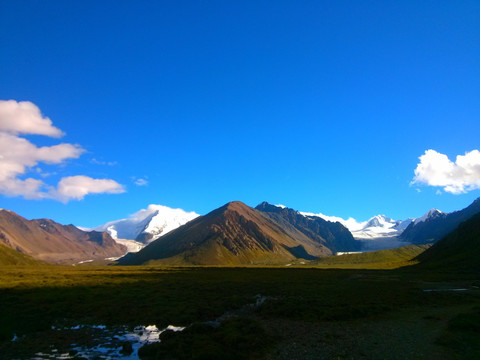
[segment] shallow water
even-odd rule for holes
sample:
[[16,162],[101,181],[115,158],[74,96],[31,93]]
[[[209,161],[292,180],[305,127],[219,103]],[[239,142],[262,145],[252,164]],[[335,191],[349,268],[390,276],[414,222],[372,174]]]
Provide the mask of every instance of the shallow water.
[[437,292],[454,291],[467,291],[470,289],[462,288],[449,288],[447,289],[425,289],[422,291],[427,292]]
[[[35,360],[56,359],[106,359],[139,360],[138,351],[143,345],[160,341],[159,337],[161,333],[168,330],[175,331],[181,331],[185,328],[170,325],[160,331],[155,325],[143,326],[137,326],[132,330],[126,326],[122,326],[113,328],[108,328],[104,325],[78,325],[73,327],[63,328],[58,328],[52,327],[52,331],[58,332],[59,337],[64,332],[80,332],[90,338],[88,346],[79,344],[72,343],[67,352],[61,352],[52,346],[50,350],[36,353],[31,359]],[[12,341],[18,341],[15,337]]]

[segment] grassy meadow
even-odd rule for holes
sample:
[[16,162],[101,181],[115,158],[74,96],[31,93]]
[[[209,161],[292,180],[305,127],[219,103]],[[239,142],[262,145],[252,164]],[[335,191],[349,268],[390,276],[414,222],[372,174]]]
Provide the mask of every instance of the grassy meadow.
[[368,252],[321,258],[308,263],[308,266],[314,266],[320,268],[364,269],[394,269],[413,265],[419,263],[415,258],[431,246],[427,245],[409,245],[402,247],[391,249]]
[[[159,328],[169,325],[191,326],[183,333],[169,335],[159,344],[144,349],[142,358],[165,358],[166,352],[173,358],[183,359],[222,358],[219,354],[235,359],[303,359],[334,358],[341,359],[474,358],[480,354],[478,321],[480,314],[479,274],[423,271],[413,266],[394,270],[344,269],[321,269],[308,267],[256,268],[191,267],[187,268],[96,266],[63,267],[59,266],[2,266],[0,270],[0,353],[7,359],[27,359],[51,346],[68,353],[70,344],[88,340],[75,333],[65,333],[60,336],[50,328],[83,324],[115,326],[124,325],[130,326],[156,324]],[[212,321],[221,317],[229,320],[214,330],[202,327],[201,322]],[[467,291],[423,291],[466,287]],[[260,297],[266,300],[257,307],[248,306]],[[256,346],[250,346],[258,337],[266,339]],[[19,340],[10,341],[15,334]],[[240,345],[224,347],[228,343]]]

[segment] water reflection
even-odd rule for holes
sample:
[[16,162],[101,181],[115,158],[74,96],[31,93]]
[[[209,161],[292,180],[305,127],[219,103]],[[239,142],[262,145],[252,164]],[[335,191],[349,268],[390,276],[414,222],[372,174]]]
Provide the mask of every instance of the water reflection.
[[143,345],[160,341],[159,337],[162,332],[167,330],[176,331],[181,331],[185,328],[170,325],[166,328],[159,330],[155,325],[143,326],[137,326],[132,330],[126,326],[122,326],[113,328],[108,328],[104,325],[78,325],[73,327],[63,328],[58,328],[52,327],[52,330],[58,331],[60,336],[62,332],[66,332],[77,331],[83,335],[78,337],[88,336],[88,345],[85,345],[72,343],[68,352],[60,352],[56,349],[52,348],[47,352],[39,352],[31,359],[35,360],[56,359],[103,359],[107,360],[112,359],[135,360],[139,359],[138,355],[138,351]]

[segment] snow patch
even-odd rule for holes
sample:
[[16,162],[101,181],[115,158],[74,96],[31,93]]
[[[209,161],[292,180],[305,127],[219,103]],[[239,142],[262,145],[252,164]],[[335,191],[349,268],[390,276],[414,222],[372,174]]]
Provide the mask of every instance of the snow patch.
[[90,260],[86,260],[78,262],[77,264],[81,264],[93,262],[95,260],[92,259],[88,259]]
[[319,213],[299,212],[306,217],[319,217],[327,221],[334,222],[338,222],[345,226],[352,234],[355,239],[376,239],[390,237],[398,237],[413,220],[410,218],[404,221],[400,220],[394,220],[384,215],[377,215],[364,222],[359,222],[353,218],[344,219],[340,217],[333,216],[329,216]]
[[432,209],[427,212],[427,213],[420,217],[415,219],[412,223],[417,224],[425,221],[431,218],[433,218],[446,214],[437,209]]
[[124,239],[115,239],[114,237],[114,240],[118,243],[127,247],[127,253],[132,252],[137,252],[144,248],[146,245],[142,243],[138,242],[134,240]]

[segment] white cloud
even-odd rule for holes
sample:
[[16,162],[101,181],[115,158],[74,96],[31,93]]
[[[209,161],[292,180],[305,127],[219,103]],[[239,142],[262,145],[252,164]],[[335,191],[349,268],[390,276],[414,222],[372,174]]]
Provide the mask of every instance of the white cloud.
[[[78,158],[84,151],[80,146],[69,144],[60,144],[48,147],[37,147],[29,141],[20,137],[6,133],[0,132],[0,193],[10,196],[23,196],[28,199],[38,199],[48,197],[47,193],[43,191],[47,186],[40,180],[29,178],[23,180],[18,178],[31,170],[40,162],[51,164],[59,164],[68,159]],[[0,123],[2,123],[2,118],[0,118]]]
[[140,178],[134,181],[135,185],[140,186],[144,186],[148,185],[148,181],[144,179]]
[[18,102],[14,100],[0,100],[0,131],[5,133],[16,134],[30,134],[43,135],[53,137],[60,137],[64,135],[62,131],[52,125],[52,121],[47,117],[43,117],[38,107],[33,103],[26,101]]
[[30,102],[18,102],[11,100],[9,101],[0,101],[0,194],[8,196],[22,196],[27,199],[34,199],[51,198],[66,202],[71,199],[82,199],[87,193],[117,193],[125,191],[121,185],[112,180],[106,179],[94,179],[84,176],[67,177],[60,180],[58,188],[48,185],[41,180],[32,177],[20,178],[31,172],[39,172],[37,165],[41,163],[50,164],[63,164],[66,160],[79,158],[85,150],[77,144],[63,143],[51,146],[38,147],[25,138],[18,136],[22,134],[32,134],[58,137],[63,135],[62,131],[53,126],[50,119],[42,117],[41,113],[37,106]]
[[124,187],[115,181],[110,179],[95,179],[81,175],[75,176],[65,177],[61,179],[56,190],[53,193],[54,197],[62,201],[67,201],[71,199],[81,200],[88,194],[108,193],[112,193],[116,194],[125,192]]
[[480,151],[474,150],[470,152],[466,152],[465,155],[458,155],[454,163],[445,155],[430,149],[425,152],[425,154],[419,157],[420,161],[415,170],[415,176],[411,184],[425,184],[431,186],[442,187],[444,191],[454,194],[465,193],[476,189],[480,189]]

